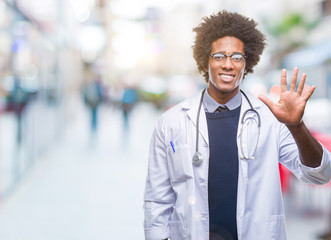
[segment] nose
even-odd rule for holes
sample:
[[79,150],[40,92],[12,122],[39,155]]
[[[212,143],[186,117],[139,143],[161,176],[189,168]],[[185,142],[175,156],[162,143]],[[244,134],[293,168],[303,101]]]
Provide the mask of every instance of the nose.
[[229,56],[227,56],[225,60],[225,61],[222,66],[223,66],[223,68],[229,69],[233,69],[234,67],[233,62],[232,64],[231,57]]

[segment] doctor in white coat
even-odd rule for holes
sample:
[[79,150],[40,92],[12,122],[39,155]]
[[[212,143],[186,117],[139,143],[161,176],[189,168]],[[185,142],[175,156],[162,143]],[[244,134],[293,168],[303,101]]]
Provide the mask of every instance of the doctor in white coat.
[[[253,67],[257,64],[265,46],[265,38],[257,29],[254,21],[236,13],[223,11],[207,18],[195,29],[196,37],[193,48],[194,58],[208,85],[205,90],[165,112],[158,120],[151,140],[148,170],[144,201],[144,219],[145,239],[150,240],[170,239],[175,240],[204,240],[231,239],[266,240],[271,239],[286,240],[286,230],[278,164],[283,164],[299,179],[305,182],[316,184],[327,184],[331,178],[331,155],[309,132],[302,120],[306,103],[315,90],[315,85],[307,91],[303,91],[306,75],[302,75],[297,86],[298,68],[294,68],[289,89],[286,80],[286,69],[281,72],[281,93],[279,103],[274,103],[265,96],[259,96],[259,99],[246,95],[240,91],[240,84],[247,73],[253,72]],[[227,110],[213,113],[219,106]],[[233,134],[217,135],[228,131]]]

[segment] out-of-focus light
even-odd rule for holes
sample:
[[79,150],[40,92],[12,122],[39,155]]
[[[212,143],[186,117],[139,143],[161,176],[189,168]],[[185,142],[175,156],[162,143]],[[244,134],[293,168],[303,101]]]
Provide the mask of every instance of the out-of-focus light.
[[[178,5],[185,2],[190,2],[188,3],[196,2],[200,2],[203,0],[169,0],[165,1],[145,0],[141,0],[137,1],[133,0],[116,0],[118,1],[113,1],[110,5],[110,10],[116,15],[121,17],[128,18],[130,19],[143,17],[146,12],[146,8],[150,7],[154,8],[158,8],[166,11],[170,11]],[[130,6],[129,8],[127,7]]]
[[84,26],[81,31],[79,35],[77,40],[79,44],[80,49],[83,51],[90,51],[95,52],[99,51],[105,46],[106,42],[106,35],[103,28],[99,26],[90,25],[88,26]]
[[141,25],[134,22],[123,20],[118,20],[113,22],[114,36],[112,42],[112,47],[115,53],[114,59],[117,67],[124,69],[128,69],[133,67],[145,56],[149,55],[149,49],[146,43],[145,30]]
[[86,1],[84,0],[70,0],[71,4],[76,20],[80,22],[84,22],[88,20],[91,14],[91,12]]
[[104,30],[101,26],[95,25],[87,25],[83,27],[82,28],[80,32],[77,36],[76,41],[80,51],[81,51],[82,57],[85,61],[90,62],[95,61],[98,55],[104,48],[106,44],[107,39],[106,34]]
[[173,0],[161,1],[157,1],[149,0],[148,3],[149,6],[156,7],[162,9],[166,11],[169,11],[173,9],[177,6],[182,3],[190,3],[190,4],[198,2],[202,2],[202,0]]
[[44,21],[53,21],[56,19],[57,9],[57,1],[51,0],[44,0],[40,1],[30,0],[19,0],[15,1],[19,9],[29,16],[32,16],[39,21],[43,22]]
[[156,77],[147,77],[141,82],[140,86],[141,90],[142,90],[146,92],[157,94],[162,94],[166,92],[167,86],[166,80],[162,78]]
[[122,0],[120,1],[112,1],[110,5],[109,3],[110,9],[110,11],[114,14],[120,17],[131,19],[137,18],[141,18],[145,15],[146,5],[146,0],[135,1],[129,0]]
[[90,10],[88,9],[84,9],[84,11],[77,13],[76,18],[78,21],[83,22],[87,21],[89,19],[90,15]]

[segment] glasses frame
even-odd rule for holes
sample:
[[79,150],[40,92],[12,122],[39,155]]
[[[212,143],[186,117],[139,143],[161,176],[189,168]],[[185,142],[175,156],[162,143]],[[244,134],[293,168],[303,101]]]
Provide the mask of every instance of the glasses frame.
[[[244,61],[241,61],[237,62],[232,59],[232,58],[234,55],[238,55],[242,56],[245,61],[247,58],[248,57],[244,54],[240,53],[234,53],[230,55],[225,54],[220,52],[216,52],[218,53],[210,54],[210,58],[211,56],[213,60],[222,64],[224,64],[227,60],[228,57],[230,57],[230,60],[233,65],[240,65],[244,63]],[[219,58],[219,60],[214,58],[215,54],[216,56],[217,54],[221,54],[225,56],[227,58],[225,58],[221,60]]]

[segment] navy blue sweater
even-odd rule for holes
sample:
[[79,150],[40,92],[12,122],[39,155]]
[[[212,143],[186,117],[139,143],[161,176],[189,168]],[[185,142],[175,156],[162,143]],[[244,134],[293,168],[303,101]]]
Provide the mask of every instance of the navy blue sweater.
[[210,223],[210,240],[215,239],[226,239],[228,240],[237,239],[236,211],[237,197],[238,173],[238,151],[236,141],[237,131],[240,112],[240,106],[239,108],[229,111],[225,111],[213,113],[206,112],[209,138],[210,155],[209,162],[208,189],[208,196]]

